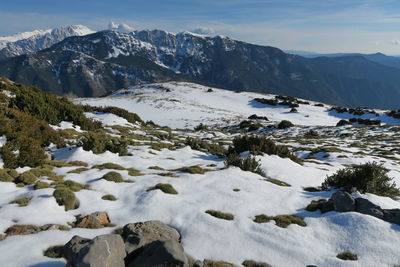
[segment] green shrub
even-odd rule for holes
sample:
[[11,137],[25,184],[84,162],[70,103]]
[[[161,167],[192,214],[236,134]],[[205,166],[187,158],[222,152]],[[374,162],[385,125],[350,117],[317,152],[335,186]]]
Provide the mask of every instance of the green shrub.
[[292,153],[290,151],[286,146],[276,145],[274,141],[263,136],[249,136],[245,135],[243,136],[234,138],[233,143],[233,147],[230,147],[229,154],[233,153],[241,153],[247,151],[249,151],[251,154],[258,155],[265,153],[269,155],[277,155],[283,158],[289,158],[296,162],[301,162],[301,159]]
[[253,221],[257,223],[265,223],[274,220],[276,225],[282,228],[285,228],[291,224],[296,224],[303,227],[307,226],[307,225],[302,218],[295,215],[286,215],[268,216],[264,214],[260,214],[262,215],[257,215]]
[[50,187],[50,184],[46,182],[39,181],[37,182],[36,182],[34,186],[34,190],[36,190],[48,188]]
[[83,135],[82,142],[83,149],[87,151],[91,151],[96,154],[104,153],[105,151],[109,151],[113,153],[117,153],[121,156],[123,155],[127,155],[127,149],[128,141],[117,137],[112,137],[103,131],[98,130],[94,131],[88,132]]
[[171,184],[167,184],[159,183],[154,186],[146,190],[149,191],[156,190],[158,189],[165,193],[170,194],[178,194],[178,193]]
[[199,166],[195,165],[194,166],[184,167],[179,168],[171,170],[171,171],[184,172],[192,174],[203,174],[208,171],[204,169]]
[[102,198],[103,200],[116,201],[117,199],[114,195],[109,194],[102,196]]
[[387,174],[389,170],[382,166],[384,165],[373,162],[368,162],[368,163],[351,166],[344,169],[338,170],[335,174],[328,176],[322,184],[322,189],[326,190],[330,187],[342,188],[343,189],[349,191],[354,187],[362,193],[366,193],[366,192],[382,196],[394,197],[400,195],[400,191],[392,180]]
[[56,175],[52,170],[52,168],[47,167],[45,168],[35,168],[30,170],[30,172],[34,174],[35,176],[40,177],[49,177],[56,176]]
[[69,161],[68,164],[75,166],[88,167],[88,163],[81,161]]
[[220,211],[214,210],[206,210],[205,212],[210,215],[217,218],[227,220],[232,220],[234,219],[234,215],[229,213],[225,213]]
[[18,176],[15,180],[16,183],[22,183],[26,185],[34,184],[38,178],[31,172],[29,171],[27,171]]
[[64,205],[65,211],[66,211],[78,208],[78,202],[75,195],[73,191],[66,187],[59,187],[53,192],[53,196],[54,196],[57,202],[60,206]]
[[236,154],[229,154],[225,162],[225,167],[234,166],[238,167],[244,171],[249,171],[258,174],[262,176],[265,176],[265,174],[261,167],[260,163],[253,157],[249,155],[248,157],[244,159],[239,156]]
[[113,163],[103,163],[105,164],[98,165],[94,165],[93,168],[96,168],[101,170],[106,169],[123,170],[127,169],[117,164]]
[[80,126],[84,130],[93,130],[101,127],[101,123],[93,121],[85,117],[83,108],[70,102],[66,97],[59,97],[53,94],[44,92],[35,87],[28,87],[17,84],[12,85],[8,85],[9,89],[16,94],[16,97],[11,99],[10,107],[23,111],[40,120],[43,120],[53,125],[57,125],[62,121],[71,121],[75,124]]
[[6,168],[13,168],[26,166],[35,167],[40,165],[47,157],[45,153],[44,148],[53,143],[60,147],[65,146],[64,139],[44,121],[41,121],[25,113],[15,109],[0,107],[0,136],[5,135],[7,139],[6,143],[0,151]]
[[164,168],[157,166],[151,166],[147,168],[149,169],[156,170],[160,170],[161,171],[166,170]]
[[77,182],[71,180],[67,180],[57,185],[57,189],[59,187],[66,187],[75,192],[77,192],[83,189],[88,189],[89,187],[87,185],[81,184]]
[[262,215],[256,215],[254,219],[253,220],[254,222],[259,223],[266,223],[271,221],[275,217],[271,216],[268,216],[264,214],[260,214]]
[[141,176],[145,174],[143,174],[138,170],[133,168],[129,168],[127,169],[128,171],[128,175],[133,176]]
[[79,174],[85,171],[91,170],[90,169],[85,167],[81,167],[76,169],[75,169],[68,172],[68,173],[72,173]]
[[18,204],[20,207],[27,206],[29,202],[32,198],[33,197],[25,197],[17,199],[16,199],[10,202],[10,204]]
[[121,174],[117,172],[113,171],[109,172],[104,175],[103,175],[102,179],[109,181],[115,182],[118,183],[124,182],[124,179],[123,179]]
[[290,121],[286,120],[283,120],[277,125],[278,129],[286,129],[294,126]]
[[285,228],[291,224],[296,224],[303,227],[307,226],[307,225],[302,218],[294,215],[277,215],[279,216],[275,216],[274,218],[276,225],[280,227]]
[[14,182],[15,178],[19,176],[18,172],[16,177],[12,177],[14,176],[9,172],[16,170],[4,169],[0,169],[0,182]]
[[189,146],[194,150],[198,150],[207,153],[218,156],[219,157],[224,157],[226,153],[226,150],[223,145],[208,142],[199,138],[197,138],[187,137],[184,144]]
[[346,251],[344,252],[338,253],[336,257],[342,260],[346,260],[357,261],[358,259],[358,258],[357,254],[354,254],[350,252]]
[[242,265],[246,267],[270,267],[272,266],[268,264],[263,262],[258,262],[251,260],[247,260],[243,261]]

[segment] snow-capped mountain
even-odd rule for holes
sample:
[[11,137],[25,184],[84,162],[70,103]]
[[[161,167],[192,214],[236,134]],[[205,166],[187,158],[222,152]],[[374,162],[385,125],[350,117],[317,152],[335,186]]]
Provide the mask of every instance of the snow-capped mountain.
[[10,57],[36,52],[44,49],[49,47],[54,44],[61,41],[67,37],[74,36],[81,36],[93,33],[95,32],[85,26],[81,25],[73,25],[71,26],[58,28],[45,30],[37,30],[30,32],[26,32],[4,37],[0,37],[0,59],[3,58]]
[[78,96],[98,96],[123,88],[145,83],[163,82],[175,80],[193,82],[227,89],[287,95],[344,106],[363,106],[388,109],[399,109],[398,100],[400,96],[400,69],[382,65],[360,56],[353,56],[334,58],[316,58],[308,59],[298,56],[287,54],[278,48],[256,45],[221,36],[210,36],[189,32],[173,33],[161,30],[135,30],[127,25],[111,23],[110,29],[83,36],[73,36],[65,39],[42,51],[4,60],[0,65],[0,75],[15,81],[38,86],[44,89],[61,95],[72,92]]

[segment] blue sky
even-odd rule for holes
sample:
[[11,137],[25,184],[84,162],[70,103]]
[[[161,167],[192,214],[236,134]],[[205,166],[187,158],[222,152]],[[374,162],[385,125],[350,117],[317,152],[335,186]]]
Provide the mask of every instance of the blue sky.
[[396,0],[241,0],[105,0],[33,0],[2,0],[0,14],[0,35],[7,35],[23,31],[29,31],[35,29],[43,29],[74,24],[83,24],[95,30],[105,29],[110,21],[128,24],[138,29],[152,29],[157,28],[175,32],[200,28],[210,32],[253,43],[275,46],[284,49],[302,50],[326,53],[337,52],[360,52],[367,53],[382,52],[388,54],[400,55],[400,1]]

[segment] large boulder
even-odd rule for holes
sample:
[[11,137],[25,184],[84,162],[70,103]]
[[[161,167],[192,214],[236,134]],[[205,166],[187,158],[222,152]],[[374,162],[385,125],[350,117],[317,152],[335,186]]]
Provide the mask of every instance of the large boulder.
[[384,210],[383,211],[384,215],[382,219],[388,222],[393,223],[400,225],[400,209],[386,209]]
[[344,212],[355,211],[355,209],[356,207],[354,198],[348,193],[343,191],[336,191],[331,197],[331,198],[333,202],[334,210],[340,212]]
[[98,236],[91,240],[85,244],[79,249],[77,253],[72,253],[67,260],[67,266],[70,267],[125,267],[124,259],[126,255],[123,241],[120,235],[114,234],[104,235]]
[[71,240],[64,245],[63,254],[64,256],[67,260],[68,261],[75,255],[79,252],[81,248],[85,246],[87,243],[91,241],[91,239],[85,238],[75,235]]
[[180,235],[177,230],[165,224],[160,221],[148,221],[146,222],[141,222],[128,224],[123,227],[123,235],[125,242],[125,249],[128,254],[135,250],[148,244],[155,241],[162,241],[173,240],[179,243],[180,241]]
[[184,252],[182,245],[174,239],[170,239],[165,241],[158,240],[148,244],[144,246],[137,251],[133,251],[133,257],[128,257],[126,264],[127,267],[141,267],[164,266],[178,266],[189,267],[188,260]]
[[378,206],[369,201],[369,200],[361,198],[356,198],[355,201],[356,206],[356,210],[357,212],[370,215],[380,219],[382,219],[384,216],[383,210]]

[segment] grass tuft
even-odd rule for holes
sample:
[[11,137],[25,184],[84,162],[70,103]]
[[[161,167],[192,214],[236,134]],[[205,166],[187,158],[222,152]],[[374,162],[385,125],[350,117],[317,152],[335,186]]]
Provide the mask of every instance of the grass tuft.
[[206,210],[208,211],[204,211],[208,214],[214,217],[221,219],[228,220],[232,220],[234,219],[234,215],[229,213],[225,213],[220,211],[214,210]]

